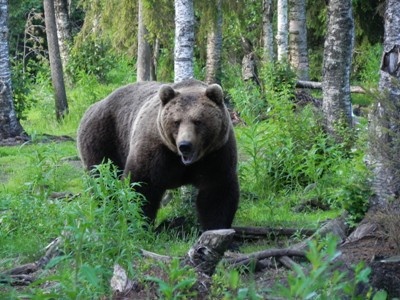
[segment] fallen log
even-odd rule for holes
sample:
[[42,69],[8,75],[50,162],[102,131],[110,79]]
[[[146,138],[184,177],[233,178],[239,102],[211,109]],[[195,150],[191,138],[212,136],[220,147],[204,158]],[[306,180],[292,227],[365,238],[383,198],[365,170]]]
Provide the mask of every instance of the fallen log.
[[[297,81],[296,83],[296,87],[298,88],[317,89],[322,89],[322,84],[321,82],[307,81]],[[350,92],[353,93],[366,93],[365,89],[360,86],[350,86]]]
[[259,227],[232,227],[235,231],[235,239],[255,239],[268,238],[272,236],[285,236],[289,237],[295,234],[299,234],[305,236],[310,236],[315,233],[315,230],[307,229],[283,228]]

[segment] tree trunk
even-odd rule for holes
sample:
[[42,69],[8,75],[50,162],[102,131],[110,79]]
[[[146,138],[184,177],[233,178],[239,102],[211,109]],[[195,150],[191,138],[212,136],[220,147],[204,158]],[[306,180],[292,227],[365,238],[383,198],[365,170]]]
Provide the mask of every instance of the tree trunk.
[[328,27],[324,50],[323,79],[322,87],[323,93],[323,111],[325,118],[327,131],[340,140],[338,131],[344,127],[352,127],[352,119],[350,89],[350,75],[354,34],[354,22],[352,14],[352,4],[351,0],[330,0],[328,8]]
[[292,67],[296,70],[297,76],[299,80],[308,80],[309,78],[308,74],[309,68],[308,58],[307,39],[306,16],[306,0],[289,0],[289,60]]
[[273,0],[263,0],[262,6],[263,12],[263,16],[262,20],[263,24],[262,30],[263,32],[262,36],[263,46],[263,62],[274,62],[274,48],[273,25]]
[[193,63],[194,39],[194,15],[193,0],[175,0],[175,45],[174,68],[174,81],[179,82],[185,79],[191,78],[194,76]]
[[[371,206],[367,214],[347,242],[340,248],[347,266],[357,263],[362,260],[368,264],[372,271],[370,278],[370,285],[377,289],[384,289],[388,294],[388,299],[400,296],[400,262],[399,258],[400,248],[400,237],[399,233],[400,221],[400,203],[399,199],[400,191],[400,122],[400,70],[398,66],[400,46],[400,2],[396,0],[389,0],[386,2],[385,23],[384,49],[381,66],[379,88],[381,92],[370,115],[369,129],[370,133],[368,161],[373,173],[372,187],[375,195],[370,199]],[[359,235],[358,232],[364,232],[361,237],[351,238]],[[365,290],[371,289],[368,285]]]
[[24,131],[17,118],[14,107],[11,90],[11,76],[9,56],[9,52],[8,35],[9,31],[8,24],[8,0],[0,0],[0,140],[15,137],[22,135]]
[[68,112],[68,107],[65,89],[62,64],[58,42],[56,25],[54,4],[53,0],[44,0],[45,23],[49,54],[51,73],[52,80],[53,86],[55,93],[55,98],[56,118],[60,121]]
[[55,9],[57,34],[61,60],[64,67],[67,65],[69,54],[69,43],[71,40],[71,28],[69,15],[68,0],[55,0],[54,3]]
[[277,38],[276,36],[277,44],[277,54],[278,61],[286,60],[288,56],[288,0],[278,0],[277,3],[277,11],[278,15],[277,24]]
[[207,36],[207,50],[206,73],[206,83],[210,84],[215,83],[220,83],[221,69],[222,38],[222,15],[221,0],[216,0],[215,7],[216,11],[216,15],[213,23]]
[[153,81],[157,81],[157,65],[159,57],[160,47],[160,42],[159,38],[155,38],[154,43],[152,54],[152,60],[150,66],[150,80]]
[[139,0],[138,15],[138,44],[137,67],[137,81],[149,81],[151,77],[151,48],[149,43],[147,39],[148,32],[146,27],[144,23],[143,11],[144,9],[143,4],[143,0]]
[[371,121],[370,131],[373,138],[370,143],[370,159],[374,168],[374,180],[373,185],[376,196],[372,204],[382,206],[386,205],[389,200],[399,199],[400,191],[400,129],[399,125],[400,117],[400,71],[398,63],[400,58],[399,54],[400,46],[400,2],[388,0],[385,18],[384,50],[380,74],[379,88],[382,94],[375,107]]

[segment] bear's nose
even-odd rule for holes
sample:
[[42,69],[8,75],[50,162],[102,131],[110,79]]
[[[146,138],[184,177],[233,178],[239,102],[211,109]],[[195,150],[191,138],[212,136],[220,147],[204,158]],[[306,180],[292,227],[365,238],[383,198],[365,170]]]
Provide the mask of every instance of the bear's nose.
[[181,142],[180,142],[178,146],[179,150],[182,154],[187,154],[192,152],[192,147],[193,149],[192,143],[187,141],[183,141]]

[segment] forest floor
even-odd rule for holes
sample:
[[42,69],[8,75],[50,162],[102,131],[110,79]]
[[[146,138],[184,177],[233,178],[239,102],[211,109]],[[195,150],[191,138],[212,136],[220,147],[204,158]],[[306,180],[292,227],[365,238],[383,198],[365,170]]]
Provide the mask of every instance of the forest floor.
[[[376,263],[378,265],[374,270],[379,273],[379,263],[389,264],[392,262],[384,260],[397,255],[400,248],[400,237],[398,233],[400,222],[400,218],[393,215],[391,219],[383,215],[374,215],[371,226],[366,226],[362,232],[354,232],[349,237],[346,231],[346,236],[338,246],[342,254],[338,259],[343,262],[347,271],[362,260],[369,265]],[[240,270],[241,280],[252,286],[259,296],[264,297],[279,283],[285,286],[289,274],[294,271],[289,266],[284,267],[277,257],[270,259],[268,267],[252,270]],[[246,248],[254,244],[254,248],[267,250],[264,246],[270,248],[289,248],[293,245],[299,243],[299,236],[293,238],[287,237],[282,240],[275,239],[271,240],[267,237],[260,239],[235,241],[234,252],[228,251],[226,257],[233,257],[240,254],[242,247]],[[152,282],[148,283],[133,282],[131,288],[123,294],[115,294],[114,299],[155,299],[159,297],[159,286]],[[393,268],[393,272],[387,273],[387,268],[382,269],[382,273],[372,277],[372,284],[384,287],[388,290],[392,289],[392,294],[400,293],[399,288],[390,285],[394,276],[399,276],[398,261]],[[148,277],[155,277],[168,282],[168,275],[163,268],[156,266],[148,269],[146,273],[140,275],[141,278]],[[69,136],[56,136],[44,135],[37,138],[44,142],[57,142],[72,141]],[[15,146],[30,142],[24,137],[4,141],[0,146]],[[206,299],[208,291],[197,287],[197,299]],[[80,161],[76,159],[68,161],[74,168],[81,169]],[[303,258],[301,262],[297,261],[302,267],[306,274],[310,268]],[[47,281],[40,285],[45,290],[50,289],[54,283]],[[43,272],[38,269],[29,276],[35,278],[35,272]],[[369,286],[363,286],[363,291],[368,292]],[[6,182],[7,178],[0,177],[0,182]],[[49,268],[47,275],[56,272]],[[24,290],[25,281],[19,289]],[[391,240],[389,236],[399,237]],[[160,253],[165,255],[169,253]]]

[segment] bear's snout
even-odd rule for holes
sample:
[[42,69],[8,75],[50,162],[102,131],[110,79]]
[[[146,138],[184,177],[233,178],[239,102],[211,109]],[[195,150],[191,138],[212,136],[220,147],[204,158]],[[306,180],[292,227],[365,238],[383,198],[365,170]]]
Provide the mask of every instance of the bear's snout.
[[182,154],[188,154],[192,153],[193,149],[193,146],[191,142],[187,141],[183,141],[181,142],[180,142],[178,146],[179,150]]
[[195,148],[192,143],[193,142],[187,141],[182,141],[177,144],[178,148],[182,161],[185,165],[188,165],[195,162],[197,159],[197,155],[195,149]]

